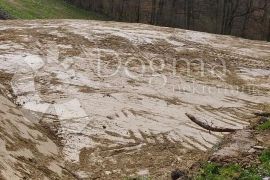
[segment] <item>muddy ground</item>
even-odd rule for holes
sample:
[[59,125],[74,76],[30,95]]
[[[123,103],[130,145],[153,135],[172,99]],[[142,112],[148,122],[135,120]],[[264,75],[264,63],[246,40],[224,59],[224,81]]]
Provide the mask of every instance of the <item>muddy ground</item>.
[[[0,76],[3,94],[19,108],[23,117],[39,128],[59,149],[59,156],[53,155],[54,159],[61,159],[60,172],[54,176],[63,177],[62,171],[71,178],[94,179],[116,179],[140,175],[150,176],[155,179],[169,179],[171,171],[175,169],[189,170],[195,163],[204,159],[207,154],[227,133],[211,133],[190,121],[184,114],[189,113],[195,115],[210,125],[239,129],[243,129],[258,119],[252,112],[263,111],[270,101],[269,91],[270,61],[270,44],[266,42],[254,41],[227,36],[222,36],[184,30],[157,27],[149,25],[93,21],[48,20],[44,21],[1,21],[0,26]],[[21,178],[28,167],[15,173],[14,177]],[[4,166],[2,172],[8,171]],[[41,171],[45,177],[46,172]],[[38,176],[33,174],[34,179]]]

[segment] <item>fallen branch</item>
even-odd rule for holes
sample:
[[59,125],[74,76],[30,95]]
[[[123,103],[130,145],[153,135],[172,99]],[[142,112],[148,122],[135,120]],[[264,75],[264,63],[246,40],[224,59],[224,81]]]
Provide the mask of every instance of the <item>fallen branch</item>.
[[185,115],[193,122],[200,126],[201,127],[207,130],[215,132],[234,132],[238,130],[242,130],[240,129],[224,128],[218,127],[214,127],[207,124],[196,119],[194,116],[187,113]]

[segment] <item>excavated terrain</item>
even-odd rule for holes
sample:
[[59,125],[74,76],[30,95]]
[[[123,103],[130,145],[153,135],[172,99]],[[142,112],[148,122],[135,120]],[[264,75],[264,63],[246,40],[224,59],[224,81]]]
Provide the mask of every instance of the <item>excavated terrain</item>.
[[8,179],[36,178],[59,179],[119,179],[131,176],[148,175],[155,179],[169,179],[171,171],[175,169],[189,170],[194,163],[204,158],[206,152],[218,143],[226,133],[210,132],[195,124],[186,117],[185,112],[193,115],[210,125],[229,128],[243,129],[256,119],[253,112],[263,111],[270,101],[270,43],[170,28],[157,27],[148,25],[110,22],[70,20],[14,21],[0,21],[0,87],[1,91],[0,100],[0,160],[1,177]]

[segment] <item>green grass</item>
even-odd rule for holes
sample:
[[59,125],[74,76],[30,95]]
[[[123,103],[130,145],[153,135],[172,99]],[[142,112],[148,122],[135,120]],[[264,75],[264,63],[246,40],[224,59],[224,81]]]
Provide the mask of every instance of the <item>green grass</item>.
[[221,166],[217,164],[213,163],[206,163],[201,169],[199,173],[195,178],[197,180],[261,180],[263,176],[264,177],[270,176],[270,150],[267,150],[263,151],[259,158],[260,162],[260,164],[259,165],[255,165],[249,168],[243,168],[238,164],[232,164],[225,166]]
[[125,180],[151,180],[151,178],[147,176],[137,176],[135,177],[127,177],[123,179]]
[[270,130],[270,120],[269,120],[265,122],[264,123],[257,126],[256,129],[262,131],[266,130]]
[[90,19],[103,20],[107,19],[105,17],[95,13],[77,7],[73,5],[67,3],[63,0],[0,0],[0,9],[1,9],[7,12],[12,18],[19,19]]

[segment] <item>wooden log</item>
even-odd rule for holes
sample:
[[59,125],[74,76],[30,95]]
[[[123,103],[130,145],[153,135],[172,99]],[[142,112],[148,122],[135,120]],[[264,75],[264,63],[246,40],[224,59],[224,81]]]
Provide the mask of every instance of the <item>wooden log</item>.
[[227,128],[217,127],[211,126],[205,123],[200,121],[192,115],[187,113],[185,115],[193,122],[200,126],[201,127],[207,130],[215,132],[234,132],[238,130],[242,130],[240,129]]

